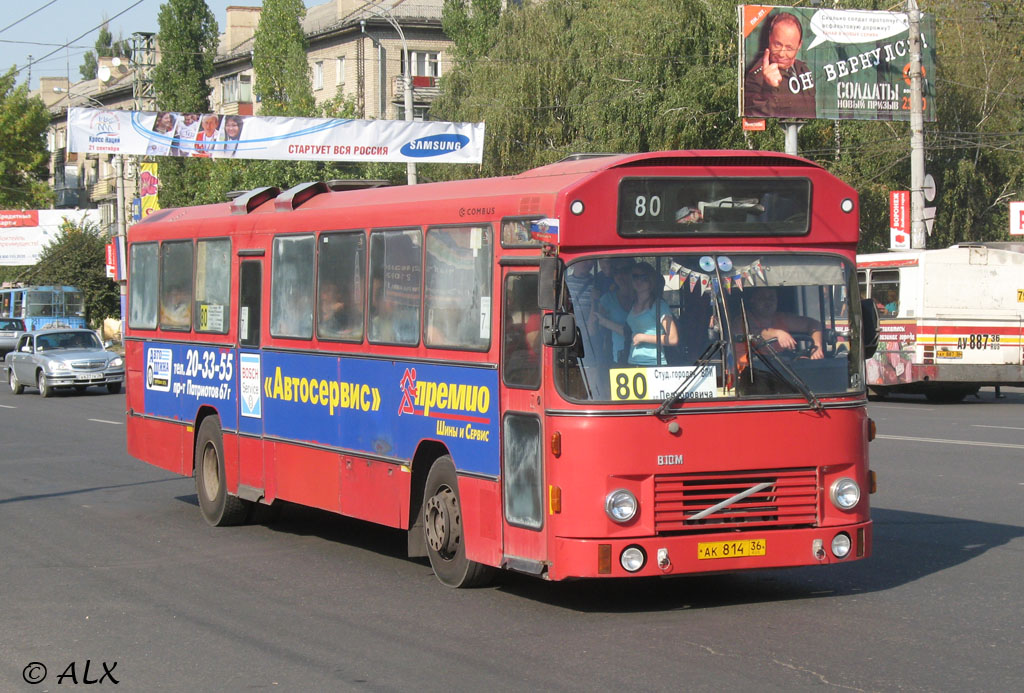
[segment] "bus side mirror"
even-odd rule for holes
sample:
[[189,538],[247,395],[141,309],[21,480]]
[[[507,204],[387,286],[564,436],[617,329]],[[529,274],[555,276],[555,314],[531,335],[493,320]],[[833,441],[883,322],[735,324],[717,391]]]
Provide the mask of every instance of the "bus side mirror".
[[577,331],[574,315],[569,313],[560,313],[556,312],[544,314],[542,326],[542,336],[543,344],[550,347],[572,347],[576,342]]
[[538,287],[537,302],[540,310],[551,311],[558,310],[558,293],[557,289],[561,284],[564,265],[561,259],[557,257],[545,256],[540,259],[538,277]]
[[873,357],[877,349],[879,337],[879,318],[876,306],[872,299],[861,299],[862,321],[862,335],[864,347],[864,355],[865,359],[869,359]]

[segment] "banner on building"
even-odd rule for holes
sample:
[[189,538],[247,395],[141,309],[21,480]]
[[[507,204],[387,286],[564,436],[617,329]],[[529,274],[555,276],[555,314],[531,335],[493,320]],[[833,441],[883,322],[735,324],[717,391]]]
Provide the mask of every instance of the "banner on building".
[[[742,117],[766,117],[802,119],[910,120],[910,81],[909,22],[906,13],[746,5],[739,7],[740,35],[739,110]],[[924,120],[935,121],[935,30],[933,17],[921,14]]]
[[82,108],[71,108],[68,112],[69,152],[217,158],[373,162],[423,162],[480,164],[483,152],[484,124],[430,121],[364,120],[271,117],[190,113],[126,111]]
[[75,211],[69,210],[13,210],[0,212],[0,265],[9,266],[32,265],[36,264],[44,248],[59,237],[61,225],[65,219],[79,225],[89,223],[100,224],[101,220],[99,211],[95,210]]

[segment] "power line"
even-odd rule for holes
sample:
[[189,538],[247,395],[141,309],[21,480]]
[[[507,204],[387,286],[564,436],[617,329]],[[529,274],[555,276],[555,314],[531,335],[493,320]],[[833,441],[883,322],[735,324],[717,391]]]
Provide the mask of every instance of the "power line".
[[15,73],[19,73],[25,69],[40,61],[48,58],[72,45],[76,41],[101,28],[112,20],[128,12],[144,2],[146,0],[137,0],[133,4],[112,17],[105,20],[98,25],[86,31],[65,43],[41,58],[31,61],[25,65],[15,70]]
[[13,27],[32,16],[49,6],[55,4],[58,0],[51,0],[45,4],[37,9],[31,12],[27,15],[7,26],[0,29],[0,34],[9,29]]

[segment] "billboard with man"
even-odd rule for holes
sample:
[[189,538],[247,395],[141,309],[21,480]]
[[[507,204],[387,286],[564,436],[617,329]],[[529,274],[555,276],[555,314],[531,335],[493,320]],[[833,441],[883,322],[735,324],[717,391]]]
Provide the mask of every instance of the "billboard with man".
[[[906,13],[764,6],[739,6],[740,44],[739,107],[741,116],[750,118],[910,120],[909,23]],[[921,24],[924,112],[925,121],[935,121],[934,94],[935,40],[934,22],[931,16],[922,14]]]

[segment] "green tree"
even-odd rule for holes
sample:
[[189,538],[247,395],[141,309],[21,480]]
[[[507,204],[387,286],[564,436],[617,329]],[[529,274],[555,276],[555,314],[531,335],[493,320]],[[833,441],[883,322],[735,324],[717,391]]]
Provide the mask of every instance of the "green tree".
[[101,27],[96,41],[94,45],[95,51],[89,50],[83,55],[83,62],[79,69],[83,79],[88,80],[96,79],[98,72],[98,57],[131,57],[131,45],[130,41],[119,37],[115,42],[109,28],[106,18]]
[[120,291],[117,283],[106,277],[105,260],[105,247],[107,238],[95,223],[83,219],[76,221],[70,213],[62,222],[58,237],[44,248],[37,264],[28,269],[24,281],[34,284],[58,284],[75,286],[83,292],[87,324],[97,327],[104,318],[120,316]]
[[17,85],[15,68],[13,66],[8,72],[0,77],[0,131],[3,135],[3,145],[0,149],[0,208],[14,209],[47,207],[54,196],[47,183],[49,156],[47,149],[46,132],[50,124],[50,114],[39,97],[29,97],[28,84]]
[[307,42],[301,24],[306,12],[304,3],[300,0],[264,0],[260,21],[254,35],[253,56],[253,65],[255,76],[254,92],[261,100],[261,114],[269,116],[308,116],[315,107],[311,86],[311,74],[307,56]]

